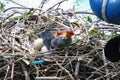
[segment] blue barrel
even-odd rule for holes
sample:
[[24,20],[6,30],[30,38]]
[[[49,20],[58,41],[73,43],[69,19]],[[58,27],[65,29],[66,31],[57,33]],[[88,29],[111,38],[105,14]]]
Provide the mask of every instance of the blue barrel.
[[105,20],[105,17],[104,19],[102,11],[103,9],[103,2],[105,2],[105,0],[89,0],[90,2],[91,9],[92,9],[96,16],[103,20],[104,20],[110,23],[120,25],[120,0],[107,0],[105,7],[105,15],[107,20]]

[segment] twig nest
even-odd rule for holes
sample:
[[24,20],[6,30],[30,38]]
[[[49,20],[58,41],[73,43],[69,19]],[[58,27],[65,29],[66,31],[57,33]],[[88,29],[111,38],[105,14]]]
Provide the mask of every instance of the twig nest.
[[39,38],[35,40],[34,43],[34,47],[36,50],[40,50],[43,46],[44,44],[43,43],[43,39],[41,38]]

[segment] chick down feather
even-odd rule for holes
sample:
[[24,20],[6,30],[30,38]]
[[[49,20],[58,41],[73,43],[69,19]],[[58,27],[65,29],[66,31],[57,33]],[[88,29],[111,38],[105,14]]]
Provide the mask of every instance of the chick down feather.
[[55,38],[51,40],[51,48],[54,49],[60,49],[65,47],[69,45],[70,45],[70,44],[72,40],[71,38],[67,39],[63,39],[65,38],[61,36],[57,37],[55,37]]

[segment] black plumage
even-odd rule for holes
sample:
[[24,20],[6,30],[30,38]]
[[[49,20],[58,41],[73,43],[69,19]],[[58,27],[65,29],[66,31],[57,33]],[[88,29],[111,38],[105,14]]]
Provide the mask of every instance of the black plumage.
[[60,49],[70,45],[70,44],[72,40],[71,38],[67,39],[63,39],[65,38],[61,36],[57,37],[55,37],[55,38],[51,40],[51,47],[55,49]]
[[71,37],[73,36],[71,35],[74,35],[73,31],[68,30],[68,31],[57,32],[45,31],[41,33],[41,38],[43,39],[43,43],[48,49],[49,50],[56,50],[61,49],[67,46],[69,46],[72,41]]
[[51,40],[55,38],[53,35],[54,35],[54,32],[50,31],[45,31],[41,33],[41,38],[43,39],[43,43],[50,51],[51,44]]

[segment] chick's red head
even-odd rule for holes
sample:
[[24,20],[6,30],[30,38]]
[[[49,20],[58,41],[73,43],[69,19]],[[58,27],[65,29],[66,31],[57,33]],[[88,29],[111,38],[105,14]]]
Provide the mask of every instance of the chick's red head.
[[64,39],[70,39],[74,34],[73,30],[67,30],[62,33],[64,35]]
[[70,37],[74,35],[74,31],[70,29],[69,30],[61,31],[59,31],[55,32],[54,36],[56,37],[61,36],[65,37],[65,39],[67,39],[72,38]]
[[54,33],[54,36],[57,37],[58,37],[58,36],[63,34],[63,31],[58,31]]
[[72,36],[73,34],[74,36],[74,31],[70,29],[70,30],[65,31]]

